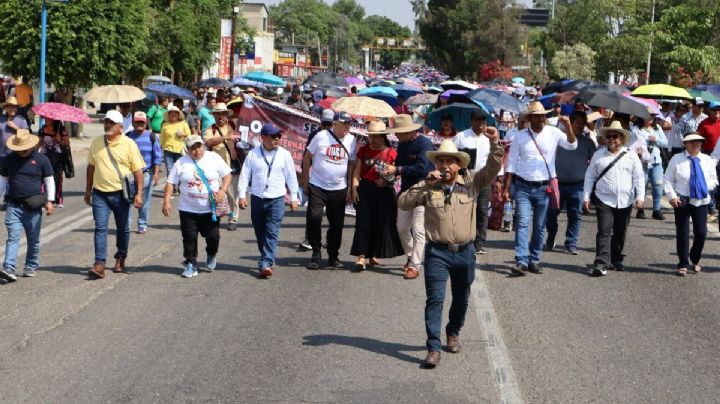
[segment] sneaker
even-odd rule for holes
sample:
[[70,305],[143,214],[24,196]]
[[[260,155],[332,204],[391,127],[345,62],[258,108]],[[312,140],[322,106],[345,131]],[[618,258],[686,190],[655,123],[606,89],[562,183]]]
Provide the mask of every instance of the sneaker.
[[644,214],[644,209],[638,209],[636,214],[636,218],[639,219],[646,219],[645,212]]
[[326,268],[343,269],[344,269],[344,264],[336,257],[330,257],[328,260]]
[[198,275],[197,269],[195,267],[192,263],[186,263],[184,271],[181,276],[185,278],[189,278],[194,277]]
[[718,219],[718,217],[711,213],[712,214],[708,214],[707,218],[707,222],[709,223],[713,223],[717,221]]
[[619,272],[623,272],[625,271],[625,267],[624,267],[623,263],[615,263],[613,264],[612,265],[612,269]]
[[607,269],[602,265],[595,265],[588,273],[592,276],[598,277],[607,275]]
[[555,241],[556,235],[557,234],[552,233],[548,233],[547,240],[546,238],[545,249],[548,251],[553,251],[556,245]]
[[36,275],[36,270],[32,269],[28,269],[26,268],[23,272],[22,276],[25,277],[35,277]]
[[476,248],[476,252],[474,252],[478,255],[482,255],[486,254],[486,250],[481,246],[477,247]]
[[533,273],[536,274],[542,274],[543,272],[542,268],[538,265],[540,264],[535,262],[530,262],[528,266],[528,271]]
[[513,275],[520,276],[525,276],[528,269],[525,265],[519,263],[511,270]]
[[259,274],[261,278],[266,279],[270,278],[273,274],[272,268],[263,268],[260,272]]
[[0,278],[4,279],[5,280],[9,283],[11,282],[15,282],[17,279],[17,277],[14,272],[8,269],[2,269],[4,270],[0,270]]
[[138,227],[137,234],[140,234],[141,235],[146,233],[147,232],[147,228],[145,227]]
[[654,211],[652,215],[652,219],[659,220],[664,220],[665,218],[662,212],[660,211]]
[[579,255],[579,252],[578,252],[576,247],[567,247],[566,249],[566,253],[570,255]]
[[306,268],[312,270],[318,270],[320,266],[321,254],[318,250],[318,252],[313,252],[311,259],[309,264],[306,265]]
[[346,205],[345,210],[345,215],[348,216],[355,217],[356,215],[356,211],[353,205],[349,204],[350,205]]
[[208,272],[212,272],[216,267],[217,263],[216,256],[214,255],[208,255],[206,262],[206,267],[208,271]]
[[57,208],[62,208],[60,209],[64,208],[64,204],[63,203],[59,203],[57,206]]
[[236,221],[232,221],[228,223],[228,227],[227,230],[230,231],[236,231],[237,227],[237,223]]
[[312,250],[312,246],[309,243],[307,239],[304,239],[300,244],[299,242],[298,249],[300,251],[310,251]]

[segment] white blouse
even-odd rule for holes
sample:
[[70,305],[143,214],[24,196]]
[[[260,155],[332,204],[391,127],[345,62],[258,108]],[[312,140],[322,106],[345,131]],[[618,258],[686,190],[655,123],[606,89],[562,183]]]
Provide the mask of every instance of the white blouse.
[[[680,196],[689,197],[690,193],[690,184],[691,162],[688,152],[684,151],[673,156],[668,165],[665,175],[665,182],[664,189],[668,199],[673,199]],[[704,175],[708,190],[711,191],[718,185],[718,180],[715,166],[717,162],[705,154],[699,152],[698,156],[702,170]],[[708,204],[711,200],[710,192],[705,198],[701,199],[691,198],[689,203],[694,206],[700,206]]]

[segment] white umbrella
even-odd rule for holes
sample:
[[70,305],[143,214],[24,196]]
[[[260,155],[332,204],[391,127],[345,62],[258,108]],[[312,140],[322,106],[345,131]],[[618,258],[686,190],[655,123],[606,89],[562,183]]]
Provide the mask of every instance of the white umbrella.
[[88,101],[95,103],[128,103],[144,99],[146,95],[142,90],[136,87],[128,85],[108,85],[96,87],[87,92],[84,98]]

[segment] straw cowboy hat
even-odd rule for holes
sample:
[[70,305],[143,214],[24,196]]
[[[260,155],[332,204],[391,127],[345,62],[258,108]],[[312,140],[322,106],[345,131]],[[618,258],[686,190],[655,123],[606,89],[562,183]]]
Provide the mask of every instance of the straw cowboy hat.
[[687,142],[696,141],[704,142],[706,139],[702,136],[695,132],[694,132],[687,134],[683,139],[683,143]]
[[378,135],[387,135],[388,133],[385,123],[381,121],[374,121],[369,123],[366,134],[369,136]]
[[528,115],[546,115],[551,112],[553,111],[549,110],[545,110],[544,107],[541,102],[537,101],[534,101],[529,103],[527,108],[527,112],[522,113]]
[[5,102],[3,103],[3,107],[7,105],[16,106],[18,106],[18,102],[16,97],[14,96],[10,96],[8,97],[7,97]]
[[421,128],[421,125],[414,123],[411,116],[407,114],[399,114],[392,118],[391,117],[392,127],[388,131],[392,133],[402,133],[415,132]]
[[168,116],[170,112],[177,112],[179,115],[179,120],[181,121],[185,120],[185,116],[183,112],[177,107],[171,104],[169,104],[167,110],[164,115],[163,118],[164,121],[169,121]]
[[470,157],[467,153],[458,151],[456,146],[451,139],[443,140],[437,151],[427,151],[426,154],[429,160],[435,162],[436,158],[442,156],[447,156],[457,158],[460,162],[460,167],[467,167],[470,161]]
[[212,109],[212,114],[220,113],[224,113],[224,112],[228,113],[229,116],[233,114],[233,111],[228,109],[226,104],[224,103],[217,103],[213,110]]
[[7,148],[13,151],[22,151],[31,149],[35,147],[39,142],[39,137],[30,133],[27,129],[19,129],[16,134],[10,137],[6,142]]
[[630,140],[630,132],[624,129],[620,121],[615,120],[611,122],[611,123],[608,127],[604,127],[599,129],[599,133],[604,136],[611,132],[619,133],[623,135],[623,145],[627,145]]

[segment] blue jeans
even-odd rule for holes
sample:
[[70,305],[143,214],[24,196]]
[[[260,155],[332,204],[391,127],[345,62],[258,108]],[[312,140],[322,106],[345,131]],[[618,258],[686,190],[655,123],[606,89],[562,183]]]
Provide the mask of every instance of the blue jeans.
[[[567,212],[568,220],[564,244],[566,248],[577,247],[578,240],[582,222],[583,186],[583,182],[572,184],[559,183],[560,199],[560,209],[564,206]],[[556,210],[548,207],[548,215],[546,228],[549,234],[557,234],[558,230],[558,224],[557,220],[560,210]]]
[[163,158],[165,163],[166,169],[166,176],[168,176],[175,162],[179,160],[182,156],[182,154],[173,152],[167,150],[163,150]]
[[443,305],[445,298],[447,278],[450,277],[451,285],[452,300],[449,312],[449,321],[446,327],[446,335],[458,336],[464,322],[468,305],[471,285],[475,277],[475,249],[472,242],[465,250],[455,253],[429,242],[425,246],[425,287],[426,291],[425,320],[425,325],[427,336],[426,346],[428,351],[440,351],[442,346],[441,339],[441,332]]
[[259,252],[261,256],[258,265],[259,269],[269,268],[273,266],[275,261],[275,256],[279,235],[281,222],[285,214],[284,197],[269,199],[263,199],[253,195],[251,198],[251,220],[255,233]]
[[95,258],[95,262],[106,262],[107,250],[107,239],[109,216],[112,211],[116,225],[116,245],[117,251],[114,258],[123,258],[127,257],[127,253],[129,241],[129,234],[128,217],[131,204],[122,196],[122,191],[112,192],[103,192],[93,189],[92,198],[92,206],[93,218],[95,222],[94,238]]
[[[517,224],[515,236],[515,258],[517,263],[527,266],[531,262],[537,263],[540,261],[544,238],[544,233],[549,203],[549,195],[546,191],[546,186],[531,186],[519,181],[515,181],[514,197],[515,201],[517,218]],[[528,243],[528,236],[531,219],[532,215],[532,237]]]
[[645,174],[646,182],[651,184],[653,203],[653,212],[661,212],[661,199],[663,194],[664,184],[664,178],[662,164],[660,163],[654,163],[645,168]]
[[[152,177],[150,171],[143,173],[143,182],[144,186],[143,191],[143,206],[138,211],[138,229],[144,229],[148,228],[151,206],[151,201],[153,184],[151,183]],[[132,211],[133,207],[131,207],[128,216],[128,229],[131,229],[132,219]]]
[[24,230],[27,240],[27,251],[25,261],[25,269],[32,270],[39,269],[40,235],[41,225],[43,210],[28,210],[8,199],[5,217],[5,222],[7,229],[7,238],[3,268],[9,272],[14,273],[16,269],[16,262],[22,230]]

